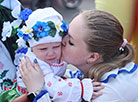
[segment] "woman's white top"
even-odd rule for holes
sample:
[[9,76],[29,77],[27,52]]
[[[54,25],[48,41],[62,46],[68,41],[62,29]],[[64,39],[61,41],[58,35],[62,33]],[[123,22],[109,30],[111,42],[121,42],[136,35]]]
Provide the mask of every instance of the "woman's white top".
[[112,71],[107,73],[103,76],[101,82],[103,83],[101,84],[105,86],[105,88],[100,92],[103,92],[103,95],[99,97],[94,100],[91,101],[94,102],[138,102],[138,65],[134,64],[136,63],[131,62],[129,63],[125,66],[126,67],[120,69],[118,68]]

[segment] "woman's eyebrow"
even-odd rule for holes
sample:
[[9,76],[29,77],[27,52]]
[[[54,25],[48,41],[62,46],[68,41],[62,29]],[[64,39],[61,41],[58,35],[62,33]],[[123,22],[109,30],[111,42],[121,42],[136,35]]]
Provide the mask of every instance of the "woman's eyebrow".
[[68,35],[72,40],[73,38],[68,31]]

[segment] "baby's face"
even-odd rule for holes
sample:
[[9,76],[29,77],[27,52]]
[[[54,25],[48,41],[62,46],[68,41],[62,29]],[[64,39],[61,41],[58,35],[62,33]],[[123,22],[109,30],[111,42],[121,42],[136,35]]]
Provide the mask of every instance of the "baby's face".
[[55,62],[60,58],[61,54],[61,42],[51,42],[53,43],[49,43],[41,44],[37,45],[31,48],[32,52],[40,59],[47,63],[54,63]]

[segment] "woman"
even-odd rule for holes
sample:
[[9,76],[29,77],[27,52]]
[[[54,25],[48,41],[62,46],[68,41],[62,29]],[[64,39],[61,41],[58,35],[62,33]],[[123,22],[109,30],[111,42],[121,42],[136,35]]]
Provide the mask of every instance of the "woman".
[[[113,16],[110,14],[106,12],[95,10],[91,10],[89,11],[85,11],[83,12],[73,19],[69,26],[68,34],[63,40],[63,48],[62,52],[63,56],[63,60],[74,65],[81,70],[85,77],[93,79],[96,81],[100,81],[106,87],[100,92],[103,92],[103,95],[98,97],[98,98],[92,100],[92,102],[138,102],[138,67],[135,63],[131,62],[134,58],[134,50],[132,46],[125,40],[123,38],[123,29],[121,25],[117,19]],[[39,89],[43,86],[44,82],[43,76],[41,71],[37,63],[32,66],[29,62],[28,64],[29,60],[30,59],[26,58],[26,62],[22,61],[21,68],[21,72],[23,80],[25,84],[29,91],[30,92],[32,92]],[[30,79],[35,78],[35,81]],[[29,73],[31,74],[26,74]]]

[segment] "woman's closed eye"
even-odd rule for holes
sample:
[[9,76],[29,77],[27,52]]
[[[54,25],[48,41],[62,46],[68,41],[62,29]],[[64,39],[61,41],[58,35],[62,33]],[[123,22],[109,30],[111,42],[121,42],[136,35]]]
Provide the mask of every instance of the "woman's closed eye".
[[69,45],[73,46],[74,45],[70,40],[70,38],[68,41]]

